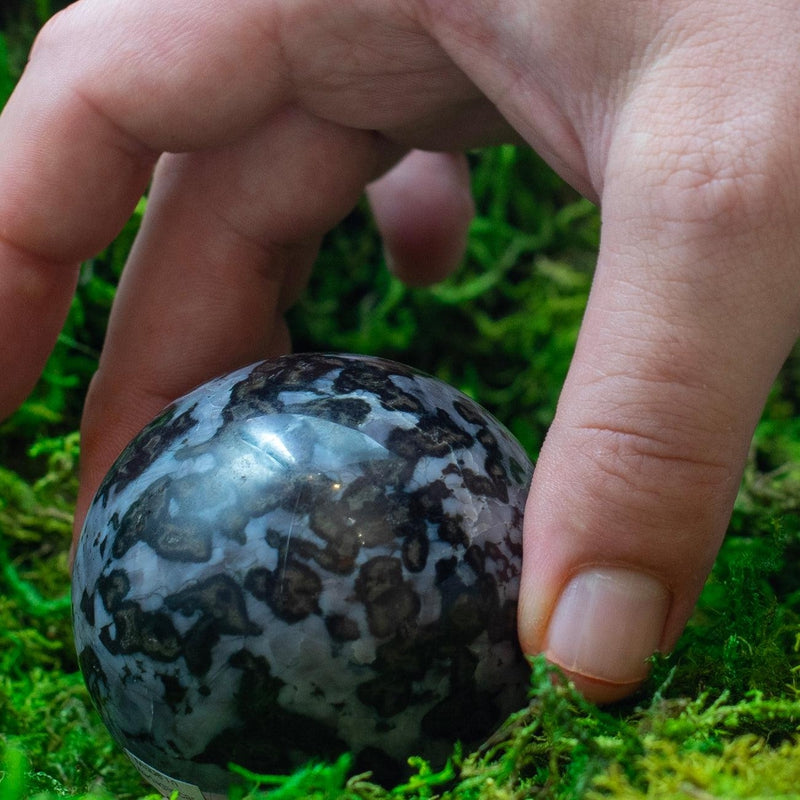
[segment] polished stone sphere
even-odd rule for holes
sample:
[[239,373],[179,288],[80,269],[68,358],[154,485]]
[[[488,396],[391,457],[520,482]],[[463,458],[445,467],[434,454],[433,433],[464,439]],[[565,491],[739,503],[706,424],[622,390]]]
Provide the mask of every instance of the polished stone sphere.
[[521,555],[522,514],[533,467],[522,448],[498,422],[471,399],[438,380],[392,362],[368,357],[304,354],[263,361],[207,383],[170,405],[131,442],[104,479],[89,510],[75,558],[72,612],[78,656],[92,699],[113,736],[156,787],[181,789],[181,798],[208,798],[226,792],[231,761],[258,772],[284,772],[307,761],[352,752],[359,766],[388,781],[402,776],[409,755],[420,755],[441,766],[457,740],[474,746],[527,700],[528,670],[518,646],[515,627]]

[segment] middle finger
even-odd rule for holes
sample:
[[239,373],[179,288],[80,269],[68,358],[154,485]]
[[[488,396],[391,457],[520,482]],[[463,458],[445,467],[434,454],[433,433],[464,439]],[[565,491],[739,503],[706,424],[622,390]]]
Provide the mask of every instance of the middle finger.
[[288,107],[236,145],[191,154],[164,156],[157,168],[145,218],[121,280],[98,370],[86,401],[82,435],[82,488],[78,516],[106,469],[131,437],[169,401],[212,376],[257,359],[285,351],[289,345],[281,314],[304,286],[322,235],[352,208],[366,185],[400,155],[377,134],[343,128]]

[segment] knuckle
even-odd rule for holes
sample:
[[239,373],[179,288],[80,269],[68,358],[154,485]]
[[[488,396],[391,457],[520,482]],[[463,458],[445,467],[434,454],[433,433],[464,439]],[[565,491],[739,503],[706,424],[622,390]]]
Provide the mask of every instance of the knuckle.
[[582,431],[592,442],[591,453],[598,467],[612,475],[632,478],[653,473],[653,477],[659,481],[667,473],[673,478],[685,476],[691,479],[692,484],[697,483],[715,485],[728,477],[729,469],[724,459],[704,454],[697,445],[686,442],[676,442],[674,436],[629,428],[609,426],[585,426]]
[[75,34],[75,26],[78,10],[73,6],[68,6],[50,17],[39,30],[35,38],[30,54],[30,60],[40,60],[45,56],[57,59],[66,54],[61,52],[66,48],[71,49],[72,38]]
[[656,526],[704,527],[724,513],[738,485],[738,475],[729,454],[721,452],[724,448],[713,446],[706,435],[695,435],[683,428],[648,430],[645,426],[627,427],[608,425],[587,425],[576,431],[585,480],[585,490],[590,497],[599,498],[627,515],[645,516]]

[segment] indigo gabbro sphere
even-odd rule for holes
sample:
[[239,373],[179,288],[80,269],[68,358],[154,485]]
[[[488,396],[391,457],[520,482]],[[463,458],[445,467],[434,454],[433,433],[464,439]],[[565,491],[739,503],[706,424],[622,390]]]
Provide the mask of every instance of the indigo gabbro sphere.
[[360,765],[385,776],[415,753],[441,764],[456,740],[475,745],[526,700],[528,670],[517,643],[515,624],[521,554],[521,523],[532,466],[522,448],[498,422],[472,400],[442,382],[396,363],[368,357],[304,354],[262,362],[207,383],[172,404],[133,440],[106,476],[89,510],[76,555],[73,586],[74,628],[80,664],[94,702],[115,739],[160,788],[178,785],[187,797],[213,797],[228,786],[230,761],[260,772],[284,771],[305,761],[354,752]]

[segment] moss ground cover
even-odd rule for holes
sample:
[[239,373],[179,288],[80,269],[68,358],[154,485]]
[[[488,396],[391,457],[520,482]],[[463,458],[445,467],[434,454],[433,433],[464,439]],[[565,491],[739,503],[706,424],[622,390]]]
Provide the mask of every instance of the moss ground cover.
[[[686,634],[670,658],[656,658],[650,683],[631,701],[602,710],[589,705],[567,687],[552,685],[546,665],[532,662],[531,701],[476,753],[454,751],[452,761],[439,773],[417,761],[415,777],[401,787],[381,788],[353,772],[347,756],[333,764],[315,764],[292,775],[250,776],[239,800],[315,798],[375,800],[557,798],[689,798],[800,797],[800,488],[800,359],[793,356],[777,380],[755,438],[725,545]],[[527,151],[504,146],[472,156],[478,212],[463,269],[445,283],[429,290],[407,290],[383,269],[381,248],[365,207],[358,208],[326,240],[309,290],[290,318],[297,348],[374,353],[398,359],[432,372],[479,399],[510,427],[534,456],[552,415],[586,301],[599,233],[599,216]],[[18,413],[0,426],[0,800],[74,798],[133,800],[154,797],[110,739],[91,706],[76,667],[69,622],[67,565],[79,449],[77,429],[83,393],[95,364],[116,282],[144,204],[109,250],[84,265],[69,321],[39,385]],[[0,103],[11,91],[36,27],[53,11],[47,1],[17,0],[0,8]]]

